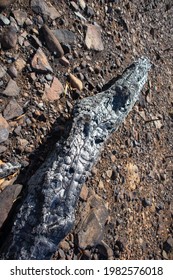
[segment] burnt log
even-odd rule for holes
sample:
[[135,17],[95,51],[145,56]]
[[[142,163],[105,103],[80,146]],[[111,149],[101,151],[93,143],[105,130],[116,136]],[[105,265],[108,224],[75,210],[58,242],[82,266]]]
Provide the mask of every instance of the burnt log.
[[42,165],[31,178],[28,183],[28,193],[15,219],[11,234],[11,240],[8,247],[2,255],[3,259],[50,259],[52,255],[56,250],[59,243],[69,232],[73,226],[75,218],[75,209],[82,186],[86,179],[90,174],[92,167],[97,161],[106,141],[112,132],[117,130],[136,102],[143,87],[146,81],[151,64],[147,58],[141,58],[133,63],[109,89],[94,96],[85,98],[77,102],[74,107],[72,127],[68,139],[62,144],[57,143],[53,151]]

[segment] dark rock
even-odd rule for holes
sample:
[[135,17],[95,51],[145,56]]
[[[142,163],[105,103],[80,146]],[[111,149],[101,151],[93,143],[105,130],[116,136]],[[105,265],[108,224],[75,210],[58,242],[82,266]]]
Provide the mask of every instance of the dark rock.
[[17,43],[17,32],[15,27],[11,26],[10,26],[6,28],[3,33],[1,40],[2,48],[6,50],[7,49],[15,48]]
[[142,200],[142,204],[144,207],[151,206],[152,205],[152,201],[148,198],[143,198]]
[[96,245],[102,240],[104,232],[105,224],[108,216],[108,212],[102,200],[99,196],[95,195],[93,195],[88,199],[86,207],[86,211],[85,216],[78,232],[78,243],[79,247],[85,249],[83,248],[91,247]]
[[163,258],[166,260],[168,260],[169,259],[167,254],[163,249],[162,254]]
[[86,9],[86,13],[88,17],[93,17],[94,15],[94,10],[89,6],[87,6]]
[[21,106],[14,100],[11,100],[7,105],[3,112],[3,115],[6,120],[10,120],[23,114],[23,110]]
[[101,71],[102,70],[101,67],[97,65],[98,66],[95,66],[94,70],[96,74],[99,74]]
[[165,250],[167,254],[168,253],[172,251],[173,249],[173,238],[171,236],[166,240],[168,241],[164,242],[163,246],[164,252]]
[[11,65],[9,69],[8,68],[8,73],[11,77],[12,78],[16,78],[18,76],[18,72],[15,66],[16,65]]
[[83,254],[83,258],[81,258],[86,260],[87,258],[87,260],[91,259],[91,250],[84,250]]
[[42,31],[44,35],[44,37],[47,47],[51,53],[52,52],[55,55],[59,57],[62,57],[64,54],[64,52],[60,44],[60,43],[57,38],[54,34],[48,27],[47,25],[43,25],[42,27]]
[[74,45],[76,42],[76,38],[75,33],[67,29],[55,29],[57,30],[52,30],[53,33],[59,41],[60,43]]
[[0,194],[0,214],[1,212],[0,219],[0,228],[1,228],[9,213],[12,207],[14,202],[20,193],[22,189],[22,185],[17,184],[15,185],[11,185],[6,187]]
[[36,35],[32,35],[30,36],[31,42],[31,44],[35,46],[36,45],[38,47],[42,47],[42,43],[41,42],[37,37]]
[[85,78],[87,81],[88,90],[93,90],[95,87],[91,80],[89,80],[85,75]]
[[121,242],[123,241],[117,240],[115,244],[117,245],[115,246],[118,246],[120,252],[123,252],[124,250],[124,244]]
[[110,260],[113,259],[113,254],[114,256],[113,250],[103,241],[101,241],[99,245],[97,247],[100,254],[106,257],[106,259]]
[[69,44],[62,44],[64,43],[61,44],[63,49],[65,55],[66,54],[71,53],[71,48]]
[[9,136],[9,126],[7,122],[2,116],[0,113],[0,143],[1,143],[7,140]]
[[31,7],[32,9],[35,13],[40,14],[40,13],[43,14],[45,13],[46,15],[48,7],[45,1],[43,0],[44,1],[38,0],[31,0]]

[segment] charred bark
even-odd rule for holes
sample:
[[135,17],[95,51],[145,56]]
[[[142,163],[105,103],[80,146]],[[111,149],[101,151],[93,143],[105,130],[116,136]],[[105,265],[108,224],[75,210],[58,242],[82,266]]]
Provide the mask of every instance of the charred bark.
[[145,58],[141,58],[129,67],[123,74],[109,89],[94,96],[78,101],[74,108],[74,115],[72,128],[69,136],[65,143],[61,144],[57,144],[54,150],[43,164],[31,178],[28,183],[28,193],[14,222],[11,235],[11,242],[7,250],[3,253],[3,258],[8,259],[50,259],[52,254],[56,251],[58,243],[65,237],[72,228],[75,217],[75,209],[82,186],[97,160],[105,142],[112,132],[117,130],[127,115],[131,110],[138,98],[141,90],[147,80],[148,72],[151,66],[149,60]]

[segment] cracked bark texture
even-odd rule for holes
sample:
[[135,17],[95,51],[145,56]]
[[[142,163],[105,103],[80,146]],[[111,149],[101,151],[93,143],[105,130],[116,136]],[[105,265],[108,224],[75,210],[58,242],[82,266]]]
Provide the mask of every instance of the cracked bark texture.
[[94,96],[83,99],[77,102],[74,108],[74,115],[73,124],[68,139],[62,144],[57,144],[54,150],[43,164],[31,178],[28,183],[28,193],[18,213],[13,225],[10,244],[3,254],[3,258],[8,259],[50,259],[52,255],[56,250],[59,242],[68,234],[74,224],[75,214],[75,209],[82,186],[98,158],[104,143],[113,131],[117,130],[138,99],[140,93],[146,81],[151,64],[147,58],[140,58],[127,69],[123,74],[109,89]]

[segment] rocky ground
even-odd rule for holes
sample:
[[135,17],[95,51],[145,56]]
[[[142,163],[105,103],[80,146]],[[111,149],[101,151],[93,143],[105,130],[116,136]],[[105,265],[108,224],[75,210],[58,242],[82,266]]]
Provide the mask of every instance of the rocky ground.
[[96,94],[101,91],[110,80],[123,72],[128,65],[141,56],[148,56],[153,65],[148,81],[135,107],[119,130],[113,134],[105,146],[99,161],[92,171],[92,175],[83,186],[76,212],[76,221],[74,229],[61,243],[54,257],[58,259],[173,259],[173,193],[172,189],[173,167],[173,74],[173,16],[173,5],[171,0],[123,0],[108,0],[44,1],[38,0],[0,1],[0,143],[1,167],[9,166],[7,171],[0,172],[0,227],[1,247],[10,229],[10,217],[15,213],[16,207],[22,200],[21,188],[25,189],[26,182],[45,159],[55,143],[62,137],[67,138],[68,125],[71,120],[73,106],[76,100]]

